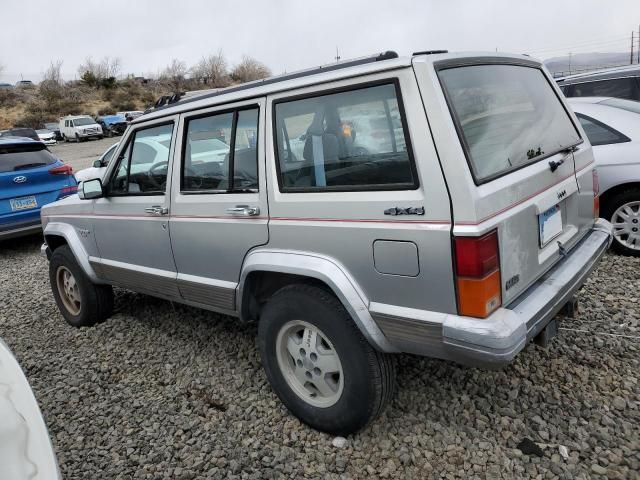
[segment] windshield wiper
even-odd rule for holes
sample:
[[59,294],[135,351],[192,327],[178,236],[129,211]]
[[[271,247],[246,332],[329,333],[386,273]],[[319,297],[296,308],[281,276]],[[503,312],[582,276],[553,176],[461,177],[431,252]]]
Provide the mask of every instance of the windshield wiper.
[[13,170],[16,171],[24,169],[39,167],[47,165],[46,163],[31,163],[29,164],[25,164],[14,167]]

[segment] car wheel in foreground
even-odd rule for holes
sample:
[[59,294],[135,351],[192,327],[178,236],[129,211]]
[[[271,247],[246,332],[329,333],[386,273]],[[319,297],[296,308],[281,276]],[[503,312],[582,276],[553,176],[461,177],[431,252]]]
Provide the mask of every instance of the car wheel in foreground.
[[640,191],[635,189],[628,189],[617,194],[608,201],[604,215],[613,225],[614,240],[612,246],[613,249],[620,254],[632,256],[640,256]]
[[316,429],[335,434],[345,435],[358,431],[379,415],[392,397],[395,385],[395,370],[392,357],[376,351],[361,334],[348,313],[334,295],[318,287],[306,285],[292,285],[279,290],[267,303],[260,318],[259,331],[259,343],[262,360],[267,376],[275,392],[290,411],[304,422]]
[[79,134],[76,133],[75,136],[76,143],[80,143],[81,139],[80,140]]
[[49,274],[51,286],[56,304],[67,322],[74,327],[92,326],[105,320],[113,313],[113,291],[110,285],[97,285],[92,283],[82,270],[69,247],[65,245],[58,248],[53,252],[49,264]]

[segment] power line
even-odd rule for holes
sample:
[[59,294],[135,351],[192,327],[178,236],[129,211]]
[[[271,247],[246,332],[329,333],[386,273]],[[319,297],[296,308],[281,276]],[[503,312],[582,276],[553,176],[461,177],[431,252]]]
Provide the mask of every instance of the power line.
[[531,52],[558,51],[561,50],[565,50],[585,45],[598,44],[621,40],[629,40],[627,35],[623,36],[619,36],[597,39],[599,40],[592,40],[584,42],[577,42],[571,45],[542,47],[540,48],[531,50]]

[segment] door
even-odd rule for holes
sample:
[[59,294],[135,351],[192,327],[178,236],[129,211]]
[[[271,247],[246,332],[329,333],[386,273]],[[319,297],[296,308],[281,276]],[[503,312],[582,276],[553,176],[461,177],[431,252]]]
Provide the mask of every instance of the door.
[[275,143],[268,148],[267,166],[271,169],[269,240],[270,247],[312,253],[327,257],[355,279],[376,321],[384,322],[392,316],[417,315],[417,311],[455,312],[452,274],[449,200],[427,123],[412,70],[405,69],[275,94],[269,98],[268,112],[273,115],[268,122],[276,131],[266,139]]
[[174,147],[176,118],[164,119],[160,122],[143,124],[132,130],[117,151],[104,180],[105,197],[94,201],[94,227],[96,242],[100,255],[100,259],[90,259],[98,275],[113,283],[138,291],[167,298],[179,298],[176,282],[176,270],[171,250],[169,231],[169,181],[170,161]]
[[180,138],[176,151],[181,152],[173,172],[170,228],[172,247],[177,270],[178,289],[186,301],[207,308],[230,313],[235,310],[235,293],[244,257],[249,250],[268,241],[268,210],[264,169],[264,99],[183,114],[180,123]]

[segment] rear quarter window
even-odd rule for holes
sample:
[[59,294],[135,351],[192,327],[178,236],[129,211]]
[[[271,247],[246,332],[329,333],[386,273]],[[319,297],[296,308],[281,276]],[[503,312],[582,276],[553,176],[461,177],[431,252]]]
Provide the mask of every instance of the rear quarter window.
[[438,74],[441,82],[476,183],[483,183],[499,177],[581,142],[580,137],[568,114],[542,71],[538,68],[518,65],[494,65],[455,66],[440,70]]

